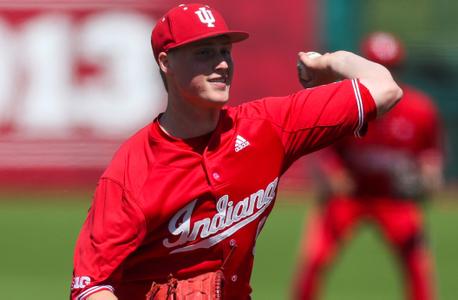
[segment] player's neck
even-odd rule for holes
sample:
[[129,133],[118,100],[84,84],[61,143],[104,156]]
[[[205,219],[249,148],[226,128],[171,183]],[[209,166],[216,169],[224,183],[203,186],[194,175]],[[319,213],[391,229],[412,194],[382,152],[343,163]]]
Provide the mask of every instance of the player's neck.
[[220,112],[220,108],[208,108],[196,107],[192,105],[169,101],[169,102],[165,111],[161,116],[159,122],[162,129],[172,136],[185,139],[204,135],[213,131],[218,124]]

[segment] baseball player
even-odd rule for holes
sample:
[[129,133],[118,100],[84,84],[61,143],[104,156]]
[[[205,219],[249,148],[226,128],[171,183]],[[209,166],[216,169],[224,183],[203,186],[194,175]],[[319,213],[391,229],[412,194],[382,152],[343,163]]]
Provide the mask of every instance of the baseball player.
[[[432,192],[440,187],[442,180],[443,158],[441,125],[436,107],[427,95],[407,85],[402,85],[404,100],[383,118],[372,123],[364,139],[347,138],[321,153],[321,202],[311,216],[304,245],[302,261],[299,265],[299,279],[295,290],[297,299],[317,299],[323,273],[338,253],[343,242],[350,238],[353,229],[360,222],[367,220],[375,223],[402,262],[407,290],[407,299],[418,300],[434,299],[432,279],[432,264],[424,238],[424,232],[420,202]],[[404,56],[404,49],[400,41],[390,33],[377,32],[370,35],[362,44],[362,53],[368,58],[394,69],[400,66]]]
[[232,44],[247,39],[248,33],[229,30],[221,15],[214,9],[202,4],[186,4],[173,8],[158,21],[152,32],[152,48],[168,93],[168,104],[166,110],[122,145],[99,181],[91,207],[76,244],[71,299],[79,300],[116,299],[220,299],[249,299],[251,291],[249,282],[253,263],[253,249],[257,238],[273,206],[280,177],[294,161],[303,155],[326,146],[344,135],[362,135],[368,121],[390,109],[402,97],[402,92],[386,68],[354,54],[342,51],[316,57],[300,52],[301,77],[305,86],[326,85],[305,89],[284,97],[269,97],[233,107],[227,106],[234,67],[231,55]]

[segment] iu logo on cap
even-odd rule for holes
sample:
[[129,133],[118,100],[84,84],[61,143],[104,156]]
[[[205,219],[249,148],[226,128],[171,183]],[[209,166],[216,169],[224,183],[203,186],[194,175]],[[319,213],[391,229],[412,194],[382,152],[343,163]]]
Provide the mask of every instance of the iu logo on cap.
[[201,7],[200,9],[195,12],[198,16],[200,21],[205,24],[207,24],[208,27],[215,27],[214,22],[215,24],[215,19],[211,11],[211,10],[204,8],[206,7]]

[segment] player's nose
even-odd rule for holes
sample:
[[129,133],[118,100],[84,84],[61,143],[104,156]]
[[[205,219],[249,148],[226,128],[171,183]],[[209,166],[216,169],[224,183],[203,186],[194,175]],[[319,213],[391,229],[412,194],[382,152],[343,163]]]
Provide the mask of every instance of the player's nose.
[[229,69],[229,63],[225,60],[221,60],[216,66],[216,70],[225,70]]
[[223,52],[218,55],[216,59],[215,68],[217,70],[227,70],[231,68],[232,64],[232,58],[230,54]]

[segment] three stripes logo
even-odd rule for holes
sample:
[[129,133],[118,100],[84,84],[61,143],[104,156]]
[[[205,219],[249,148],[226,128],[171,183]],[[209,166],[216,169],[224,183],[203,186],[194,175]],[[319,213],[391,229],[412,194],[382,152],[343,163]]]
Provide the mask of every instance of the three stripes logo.
[[239,135],[237,135],[235,143],[235,152],[239,152],[240,151],[246,147],[250,145],[250,144],[246,139]]

